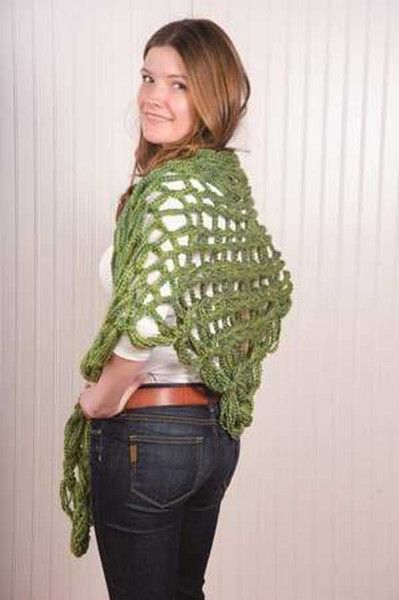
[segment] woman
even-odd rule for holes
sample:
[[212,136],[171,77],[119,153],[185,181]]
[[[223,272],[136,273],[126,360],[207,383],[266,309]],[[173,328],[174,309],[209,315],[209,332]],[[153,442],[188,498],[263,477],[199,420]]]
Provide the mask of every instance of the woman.
[[[100,274],[111,299],[100,330],[81,363],[81,372],[87,382],[65,431],[65,478],[61,490],[64,510],[76,520],[71,549],[79,556],[88,548],[82,542],[85,502],[89,500],[98,547],[111,600],[176,600],[204,598],[202,588],[222,500],[238,464],[241,432],[252,422],[253,399],[260,382],[263,357],[277,349],[281,320],[291,307],[291,278],[263,225],[259,224],[248,180],[233,149],[225,147],[245,113],[250,91],[249,82],[233,43],[218,25],[206,19],[186,19],[164,25],[146,44],[137,101],[141,128],[134,173],[139,169],[141,180],[127,189],[118,206],[114,243],[102,256]],[[90,440],[90,468],[87,474],[81,459]],[[81,466],[81,486],[72,478],[75,465]],[[74,513],[66,495],[73,495]],[[87,491],[88,474],[91,484],[91,496]]]

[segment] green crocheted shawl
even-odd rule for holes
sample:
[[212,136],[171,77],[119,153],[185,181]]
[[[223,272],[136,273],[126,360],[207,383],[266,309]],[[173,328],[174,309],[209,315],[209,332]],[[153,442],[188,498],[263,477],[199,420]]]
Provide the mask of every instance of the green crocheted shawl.
[[[291,308],[292,278],[264,225],[260,224],[247,177],[234,151],[202,148],[191,158],[169,160],[138,181],[115,227],[112,261],[113,293],[102,324],[93,342],[81,361],[81,373],[86,380],[96,382],[121,335],[127,335],[134,347],[174,346],[179,362],[196,370],[205,384],[220,395],[219,425],[236,440],[251,423],[255,393],[261,383],[262,361],[268,353],[275,352],[278,346],[282,319]],[[64,479],[61,483],[61,500],[63,509],[72,519],[71,551],[78,557],[87,550],[91,523],[88,454],[90,435],[90,424],[77,405],[65,428],[64,461]],[[140,334],[140,319],[151,318],[157,333],[150,337]],[[175,319],[165,319],[167,305],[174,307]],[[176,215],[181,217],[181,227],[170,226]]]

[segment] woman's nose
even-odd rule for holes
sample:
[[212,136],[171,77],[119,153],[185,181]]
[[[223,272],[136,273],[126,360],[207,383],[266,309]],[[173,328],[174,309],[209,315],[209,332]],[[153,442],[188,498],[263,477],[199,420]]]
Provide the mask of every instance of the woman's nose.
[[148,101],[157,103],[161,102],[165,99],[167,94],[167,90],[166,86],[154,84],[149,90],[147,96]]

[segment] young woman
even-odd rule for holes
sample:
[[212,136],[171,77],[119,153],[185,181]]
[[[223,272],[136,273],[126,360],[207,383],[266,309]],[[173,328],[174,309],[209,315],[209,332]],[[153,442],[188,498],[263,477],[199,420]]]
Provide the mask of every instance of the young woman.
[[[260,384],[262,359],[277,348],[281,321],[291,306],[291,276],[258,219],[247,178],[233,149],[226,146],[245,112],[250,92],[249,82],[233,43],[219,26],[207,19],[186,19],[164,25],[145,45],[137,103],[141,125],[133,178],[138,170],[141,180],[131,185],[119,201],[113,245],[105,251],[100,264],[101,279],[111,299],[100,331],[81,363],[81,373],[87,381],[76,408],[90,426],[90,469],[92,518],[109,595],[112,600],[168,600],[203,599],[204,577],[224,495],[238,464],[241,432],[252,422],[253,397]],[[66,446],[73,436],[68,428]]]

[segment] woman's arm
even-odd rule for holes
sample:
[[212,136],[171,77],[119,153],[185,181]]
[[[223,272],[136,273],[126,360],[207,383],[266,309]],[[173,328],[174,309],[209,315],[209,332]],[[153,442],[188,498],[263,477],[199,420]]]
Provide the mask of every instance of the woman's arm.
[[120,413],[131,394],[138,388],[145,379],[145,375],[142,371],[143,364],[148,360],[135,360],[125,359],[113,353],[104,366],[104,368],[98,382],[94,383],[87,383],[85,388],[81,393],[79,397],[79,402],[85,415],[90,418],[108,418]]

